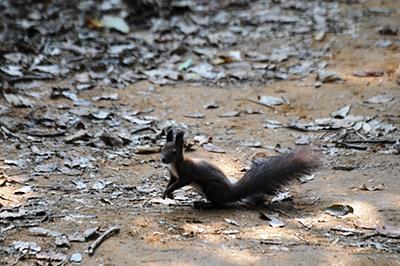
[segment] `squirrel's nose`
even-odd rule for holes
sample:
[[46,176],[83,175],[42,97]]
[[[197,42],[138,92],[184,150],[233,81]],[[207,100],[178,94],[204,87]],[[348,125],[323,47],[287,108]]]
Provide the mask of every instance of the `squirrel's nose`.
[[161,158],[162,163],[166,163],[166,159],[165,158]]

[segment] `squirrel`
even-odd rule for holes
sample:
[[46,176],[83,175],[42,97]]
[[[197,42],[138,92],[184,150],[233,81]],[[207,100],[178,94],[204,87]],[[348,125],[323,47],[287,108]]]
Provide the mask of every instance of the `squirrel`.
[[173,198],[172,193],[176,190],[185,186],[189,185],[193,187],[210,202],[195,202],[193,207],[201,209],[207,209],[217,207],[221,207],[227,203],[237,201],[244,198],[262,194],[271,195],[277,192],[279,188],[293,180],[303,175],[308,174],[320,167],[321,163],[320,156],[307,148],[299,149],[286,154],[269,158],[254,162],[252,167],[235,183],[231,183],[225,174],[216,166],[205,160],[185,157],[183,153],[184,138],[184,131],[178,131],[175,137],[172,129],[167,132],[166,142],[161,150],[161,162],[169,165],[170,179],[166,189],[163,194],[163,198]]

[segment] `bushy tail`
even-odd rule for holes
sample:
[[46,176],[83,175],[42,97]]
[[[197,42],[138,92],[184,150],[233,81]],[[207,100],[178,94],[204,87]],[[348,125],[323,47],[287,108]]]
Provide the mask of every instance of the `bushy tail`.
[[254,164],[234,186],[235,197],[234,201],[254,194],[273,194],[284,185],[297,178],[303,175],[309,174],[314,170],[320,167],[321,163],[320,155],[306,148],[302,148],[281,156],[272,157],[262,161],[256,162]]

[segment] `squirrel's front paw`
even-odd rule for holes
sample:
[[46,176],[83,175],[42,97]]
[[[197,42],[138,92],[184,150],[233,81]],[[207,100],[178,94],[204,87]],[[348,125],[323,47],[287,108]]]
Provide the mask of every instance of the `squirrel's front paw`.
[[174,199],[174,197],[172,193],[168,194],[167,194],[164,192],[162,196],[163,199],[169,198],[170,199]]
[[174,195],[171,193],[172,194],[168,194],[167,197],[167,198],[172,199],[174,199]]
[[193,203],[193,207],[196,209],[201,210],[207,210],[214,209],[214,205],[213,204],[209,202],[196,201]]

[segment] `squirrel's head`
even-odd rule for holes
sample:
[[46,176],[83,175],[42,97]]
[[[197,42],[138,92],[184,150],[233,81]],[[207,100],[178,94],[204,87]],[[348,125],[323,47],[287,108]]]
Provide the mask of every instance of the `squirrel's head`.
[[161,151],[161,161],[166,164],[170,164],[180,160],[183,160],[183,156],[184,132],[182,131],[178,131],[176,135],[174,137],[174,132],[172,129],[168,131],[167,135],[166,142],[162,148]]

